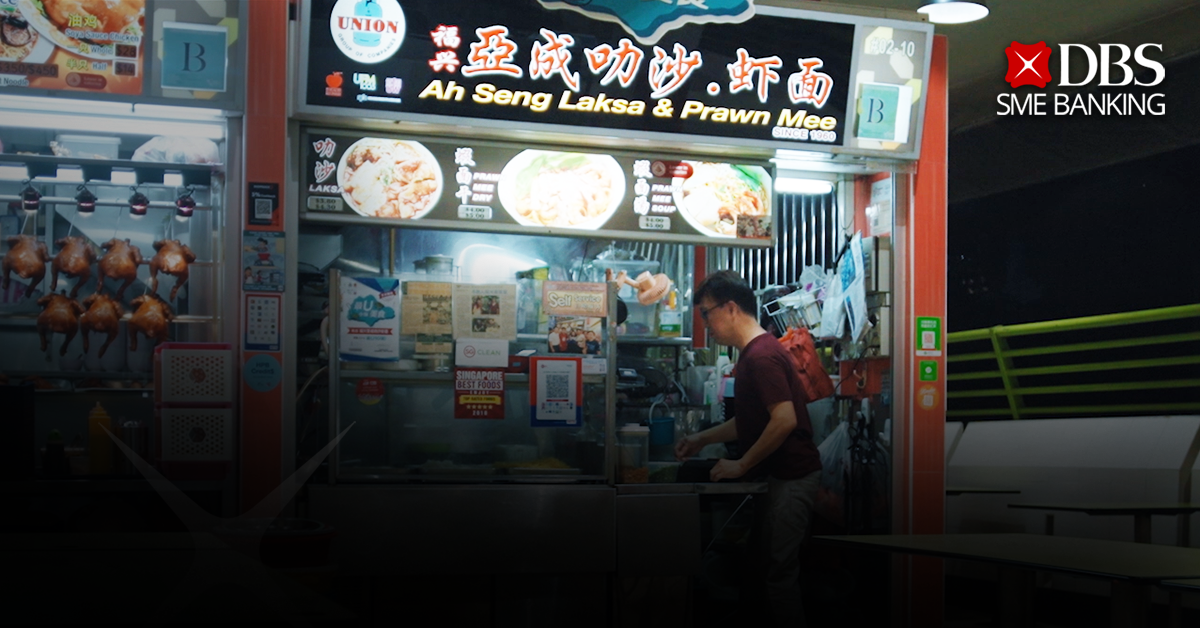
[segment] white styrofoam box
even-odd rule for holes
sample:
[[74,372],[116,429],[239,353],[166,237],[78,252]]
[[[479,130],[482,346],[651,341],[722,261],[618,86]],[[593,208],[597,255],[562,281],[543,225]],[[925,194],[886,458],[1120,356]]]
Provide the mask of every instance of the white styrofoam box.
[[234,454],[234,432],[233,410],[228,408],[177,408],[163,407],[158,410],[161,445],[161,460],[177,462],[188,461],[232,461]]
[[164,348],[161,353],[161,376],[158,385],[160,396],[158,402],[171,404],[190,403],[232,403],[234,399],[234,357],[231,349],[202,349],[184,348],[178,349]]
[[69,157],[87,159],[118,159],[119,153],[120,139],[115,137],[60,134],[56,136],[57,143],[69,152]]

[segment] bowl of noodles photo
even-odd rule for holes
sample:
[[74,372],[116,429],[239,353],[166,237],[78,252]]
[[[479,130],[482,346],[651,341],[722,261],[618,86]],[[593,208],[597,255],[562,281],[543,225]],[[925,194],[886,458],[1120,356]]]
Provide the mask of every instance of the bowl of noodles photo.
[[673,192],[675,203],[685,220],[703,235],[722,237],[737,237],[739,216],[769,218],[771,214],[771,177],[763,167],[707,162],[687,161],[692,168],[692,174],[686,178],[676,177],[673,181]]
[[0,8],[0,61],[35,63],[41,63],[47,60],[54,48],[54,44],[48,39],[41,36],[38,32],[28,21],[21,12],[14,9],[6,11]]
[[625,192],[625,175],[617,161],[608,155],[527,149],[513,157],[502,170],[497,192],[502,206],[520,225],[594,230],[603,226],[621,205]]
[[443,174],[435,158],[425,146],[414,141],[373,138],[363,138],[348,147],[340,159],[337,170],[337,180],[345,200],[354,211],[363,216],[399,219],[420,219],[435,207],[443,191]]

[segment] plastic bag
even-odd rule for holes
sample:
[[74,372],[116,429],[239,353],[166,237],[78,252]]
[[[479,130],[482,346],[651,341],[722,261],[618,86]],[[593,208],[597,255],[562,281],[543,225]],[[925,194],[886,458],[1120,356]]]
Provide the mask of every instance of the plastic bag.
[[818,446],[823,469],[821,482],[822,486],[831,487],[842,484],[842,473],[851,441],[847,421],[842,421]]
[[844,470],[848,462],[850,441],[848,423],[843,421],[817,446],[823,467],[821,479],[814,505],[816,514],[837,526],[845,526],[845,512],[844,508],[845,486]]
[[160,162],[188,164],[221,164],[219,149],[213,141],[203,138],[172,136],[156,136],[135,150],[132,161]]
[[834,394],[835,388],[831,378],[822,365],[816,351],[815,343],[809,331],[803,328],[790,328],[779,341],[787,351],[792,360],[807,398],[807,403],[828,397]]

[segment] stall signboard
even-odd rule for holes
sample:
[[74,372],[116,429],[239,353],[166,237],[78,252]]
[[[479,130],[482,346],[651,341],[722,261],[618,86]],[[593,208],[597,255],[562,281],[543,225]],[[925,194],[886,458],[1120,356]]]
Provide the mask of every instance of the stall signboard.
[[771,174],[763,165],[682,159],[651,154],[615,154],[567,150],[527,149],[483,141],[423,140],[352,136],[313,129],[304,134],[304,208],[310,218],[322,213],[404,223],[426,228],[670,241],[728,246],[770,246],[773,223]]
[[181,101],[203,101],[206,107],[240,109],[243,90],[229,89],[244,78],[244,40],[236,37],[247,3],[195,0],[0,0],[0,91],[85,99],[94,94],[106,100],[142,103],[189,104]]
[[[301,113],[357,117],[367,116],[419,122],[675,140],[826,151],[844,149],[914,158],[918,150],[921,88],[928,71],[933,27],[927,23],[846,15],[833,12],[753,6],[751,2],[578,2],[511,0],[315,0],[304,3],[298,101]],[[650,6],[673,10],[730,4],[724,15],[627,16]]]

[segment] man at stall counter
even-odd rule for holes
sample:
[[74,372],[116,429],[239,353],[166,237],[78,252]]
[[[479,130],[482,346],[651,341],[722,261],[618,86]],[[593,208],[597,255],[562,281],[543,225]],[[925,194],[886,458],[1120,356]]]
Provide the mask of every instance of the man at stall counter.
[[805,537],[821,477],[821,464],[806,406],[807,401],[791,358],[775,337],[758,324],[756,297],[747,283],[733,271],[721,271],[707,277],[697,289],[694,301],[713,341],[739,350],[735,383],[736,415],[729,421],[681,439],[674,448],[679,461],[697,454],[706,445],[737,440],[740,459],[719,459],[709,474],[713,481],[742,478],[768,481],[766,500],[756,504],[756,521],[765,582],[773,625],[795,627],[805,625],[799,582],[799,548]]

